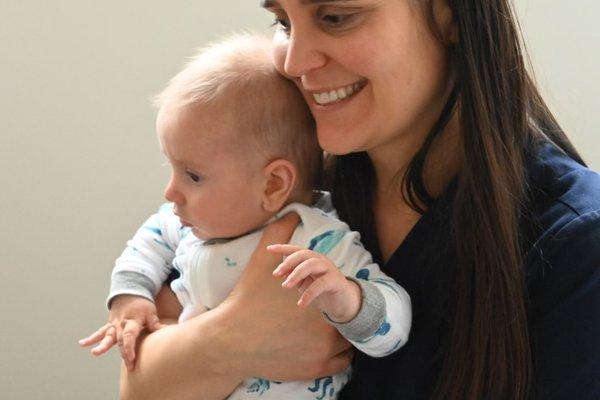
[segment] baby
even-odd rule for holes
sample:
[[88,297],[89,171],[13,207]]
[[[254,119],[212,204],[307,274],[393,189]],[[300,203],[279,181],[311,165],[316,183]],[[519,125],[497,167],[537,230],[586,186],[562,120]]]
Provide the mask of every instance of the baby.
[[[293,84],[279,75],[272,66],[270,41],[260,36],[247,34],[237,36],[204,49],[175,77],[158,97],[157,131],[161,147],[173,170],[165,191],[168,202],[142,225],[117,261],[113,271],[109,298],[110,322],[79,343],[84,346],[97,345],[91,353],[103,354],[117,342],[117,332],[130,332],[123,339],[122,355],[127,366],[132,368],[136,338],[141,329],[156,330],[163,326],[158,319],[153,299],[174,269],[179,275],[170,285],[184,309],[178,320],[184,321],[221,304],[235,285],[258,243],[265,225],[289,212],[297,213],[301,220],[288,245],[271,246],[270,250],[288,256],[273,273],[285,278],[282,287],[298,287],[300,292],[299,307],[311,305],[319,308],[327,322],[336,327],[357,349],[375,357],[387,356],[406,343],[411,323],[410,299],[406,292],[390,278],[382,273],[359,241],[359,234],[336,218],[327,193],[314,191],[322,170],[322,152],[318,146],[312,118],[304,100]],[[350,376],[346,373],[304,382],[274,382],[259,378],[248,379],[240,384],[228,399],[260,398],[265,399],[314,399],[335,398]]]

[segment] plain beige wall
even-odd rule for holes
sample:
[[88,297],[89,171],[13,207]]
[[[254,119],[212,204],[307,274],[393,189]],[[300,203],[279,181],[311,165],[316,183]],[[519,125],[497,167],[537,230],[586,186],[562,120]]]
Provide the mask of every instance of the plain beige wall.
[[[154,113],[148,101],[179,68],[195,47],[235,29],[248,28],[267,31],[272,18],[258,7],[258,0],[121,1],[59,0],[50,2],[29,0],[3,1],[0,7],[0,47],[3,51],[0,66],[0,183],[4,193],[0,205],[1,229],[0,310],[5,319],[0,330],[0,399],[116,399],[118,360],[116,353],[95,360],[77,346],[76,340],[104,322],[106,314],[104,304],[112,263],[139,224],[160,204],[167,171],[162,165],[154,134]],[[594,0],[519,0],[518,7],[539,79],[556,113],[591,164],[600,169],[599,107],[600,31],[594,20],[600,13],[600,3]]]

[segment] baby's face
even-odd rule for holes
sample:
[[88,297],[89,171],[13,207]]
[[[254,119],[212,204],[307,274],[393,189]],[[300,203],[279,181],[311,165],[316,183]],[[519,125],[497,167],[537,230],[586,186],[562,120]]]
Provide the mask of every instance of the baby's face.
[[262,166],[249,149],[243,147],[243,141],[235,140],[239,133],[230,113],[216,107],[185,106],[177,109],[161,109],[157,121],[157,130],[161,146],[172,167],[171,177],[165,189],[165,198],[175,204],[175,211],[184,225],[191,226],[194,234],[200,239],[227,238],[238,236],[259,227],[267,221],[270,216],[262,209],[262,197],[264,189]]

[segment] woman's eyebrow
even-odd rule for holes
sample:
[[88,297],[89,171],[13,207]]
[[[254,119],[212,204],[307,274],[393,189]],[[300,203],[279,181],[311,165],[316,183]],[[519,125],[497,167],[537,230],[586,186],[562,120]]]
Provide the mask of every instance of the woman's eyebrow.
[[[301,0],[301,4],[305,5],[306,4],[310,4],[331,3],[344,2],[353,1],[351,0]],[[279,5],[277,1],[275,0],[261,0],[261,7],[266,8],[272,8]]]

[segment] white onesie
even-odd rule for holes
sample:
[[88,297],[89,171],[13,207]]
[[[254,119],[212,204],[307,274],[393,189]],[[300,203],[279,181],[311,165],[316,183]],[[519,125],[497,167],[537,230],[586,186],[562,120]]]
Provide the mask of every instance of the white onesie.
[[[112,275],[111,288],[108,301],[121,294],[137,295],[152,300],[174,268],[181,276],[170,285],[184,308],[179,320],[183,321],[219,305],[233,289],[262,235],[262,229],[231,240],[216,240],[202,241],[193,235],[190,228],[182,226],[171,204],[163,204],[157,213],[150,217],[127,244],[127,248],[117,260]],[[326,212],[321,209],[331,209],[330,197],[325,192],[316,206],[311,207],[297,203],[290,204],[279,212],[278,217],[295,210],[301,220],[289,243],[327,255],[345,276],[358,282],[363,292],[362,306],[358,315],[348,323],[338,324],[326,319],[332,325],[359,350],[375,357],[381,357],[396,351],[407,341],[411,323],[410,297],[395,281],[382,273],[360,241],[360,235],[336,218],[334,211]],[[268,400],[283,399],[308,400],[336,399],[339,392],[350,376],[349,368],[345,373],[308,381],[278,382],[253,377],[240,384],[228,399],[241,399],[258,398]]]

